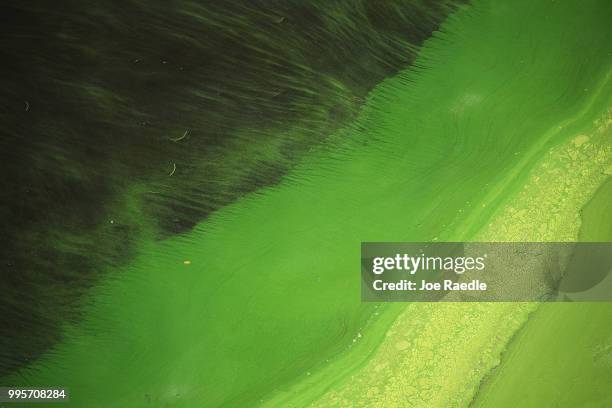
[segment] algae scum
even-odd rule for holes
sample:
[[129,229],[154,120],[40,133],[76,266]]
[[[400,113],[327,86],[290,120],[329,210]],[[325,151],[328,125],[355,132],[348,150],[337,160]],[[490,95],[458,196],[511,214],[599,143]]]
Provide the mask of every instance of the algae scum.
[[53,10],[43,2],[8,6],[3,16],[4,95],[2,117],[3,201],[3,295],[0,301],[0,385],[68,387],[75,407],[303,407],[481,407],[604,407],[612,404],[612,307],[608,304],[368,304],[360,302],[359,249],[362,241],[610,241],[610,177],[612,173],[612,4],[607,1],[481,1],[468,2],[254,2],[146,4],[138,1],[68,4]]

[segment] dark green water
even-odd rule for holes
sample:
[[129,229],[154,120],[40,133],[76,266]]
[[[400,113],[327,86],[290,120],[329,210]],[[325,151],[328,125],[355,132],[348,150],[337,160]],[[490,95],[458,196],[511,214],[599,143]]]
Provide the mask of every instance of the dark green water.
[[3,166],[0,261],[4,297],[0,297],[0,325],[6,330],[0,338],[0,374],[29,363],[62,338],[61,326],[82,319],[81,306],[102,275],[135,259],[141,240],[159,239],[186,232],[215,211],[262,187],[274,185],[316,145],[343,143],[329,137],[354,119],[368,91],[381,80],[410,65],[418,47],[453,9],[446,0],[424,4],[412,1],[361,2],[291,1],[102,1],[63,1],[59,3],[36,1],[3,3],[0,15],[2,76],[0,107],[0,160]]

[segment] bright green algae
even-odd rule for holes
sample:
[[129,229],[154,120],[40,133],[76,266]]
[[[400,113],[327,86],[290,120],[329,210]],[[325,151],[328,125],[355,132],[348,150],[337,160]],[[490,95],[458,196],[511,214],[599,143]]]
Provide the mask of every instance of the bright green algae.
[[[139,258],[96,289],[84,323],[66,329],[66,340],[36,365],[11,380],[17,383],[69,386],[73,407],[154,406],[247,406],[270,397],[296,381],[324,371],[320,366],[354,367],[368,357],[378,341],[368,340],[367,347],[357,346],[367,338],[380,339],[399,308],[361,304],[359,297],[359,243],[363,241],[454,240],[469,239],[522,183],[522,175],[534,165],[544,148],[566,140],[580,124],[591,120],[607,107],[602,101],[610,62],[609,2],[513,2],[512,6],[495,1],[481,1],[452,17],[441,34],[426,44],[415,68],[386,81],[373,91],[357,123],[335,136],[335,146],[315,151],[281,185],[253,194],[224,209],[190,233],[161,242],[142,242]],[[320,393],[326,384],[307,392]]]
[[[544,406],[567,407],[606,407],[612,404],[610,386],[612,379],[612,306],[609,302],[596,303],[542,304],[511,342],[504,354],[500,365],[485,378],[473,403],[472,407],[540,407]],[[612,169],[612,107],[608,115],[595,122],[597,130],[592,134],[582,134],[574,140],[574,159],[587,159],[581,169],[588,168],[589,162],[596,162],[594,155],[585,155],[585,151],[598,143],[607,147],[607,165],[600,169],[597,177],[608,178],[597,190],[580,212],[580,223],[579,240],[587,242],[608,242],[612,240],[612,181],[609,177]]]
[[[476,395],[475,404],[494,407],[502,405],[515,406],[517,398],[522,397],[520,407],[530,398],[536,401],[534,406],[550,406],[550,401],[567,402],[570,396],[575,406],[588,401],[605,405],[607,376],[600,375],[606,368],[610,312],[605,306],[591,305],[595,312],[591,317],[588,308],[579,307],[566,324],[584,328],[585,321],[591,321],[589,331],[598,326],[598,334],[590,340],[576,342],[577,353],[548,353],[537,368],[525,374],[525,367],[532,367],[535,354],[524,353],[521,359],[507,359],[513,349],[534,343],[544,345],[559,337],[559,327],[563,326],[563,313],[549,314],[555,307],[547,304],[538,311],[539,303],[413,303],[406,308],[386,333],[385,339],[361,369],[352,371],[339,383],[314,402],[313,407],[431,407],[468,406]],[[478,241],[548,242],[573,241],[586,229],[581,227],[580,209],[588,202],[587,208],[600,201],[602,190],[599,186],[605,182],[612,162],[611,121],[611,109],[593,123],[587,123],[575,137],[547,151],[536,164],[518,193],[508,198],[474,239]],[[534,310],[537,316],[548,315],[548,328],[523,337],[521,342],[512,341],[516,332],[527,322],[526,328],[534,326],[527,319]],[[579,378],[581,393],[572,392],[565,382],[577,383],[573,370],[560,369],[574,366],[592,370]],[[505,284],[520,285],[525,276],[518,271],[493,282],[493,288]],[[563,344],[574,342],[580,329],[569,330]],[[591,364],[591,350],[598,350],[599,369]],[[559,375],[542,378],[542,372],[559,370]],[[302,406],[306,392],[294,396]],[[515,373],[515,381],[508,381],[507,372]],[[569,390],[564,394],[555,391],[561,388]],[[542,392],[545,379],[548,392]],[[452,300],[454,294],[447,294],[447,300]],[[284,406],[288,404],[273,404],[269,406]]]
[[[612,178],[609,178],[600,188],[590,201],[582,210],[582,222],[580,236],[580,241],[607,242],[612,241]],[[612,175],[612,166],[606,173]]]
[[612,380],[610,329],[612,318],[612,306],[608,303],[575,303],[554,304],[543,304],[538,311],[534,313],[524,328],[522,328],[503,357],[503,363],[491,376],[472,406],[477,407],[560,407],[564,408],[577,407],[601,408],[610,406],[612,402],[609,386]]

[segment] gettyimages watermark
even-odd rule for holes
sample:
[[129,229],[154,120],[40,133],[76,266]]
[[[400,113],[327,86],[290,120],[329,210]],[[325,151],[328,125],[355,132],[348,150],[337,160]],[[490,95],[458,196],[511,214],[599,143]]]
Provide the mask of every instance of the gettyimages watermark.
[[612,301],[612,243],[494,243],[490,242],[472,243],[440,242],[429,243],[361,243],[361,284],[363,301],[447,301],[451,302],[574,301]]

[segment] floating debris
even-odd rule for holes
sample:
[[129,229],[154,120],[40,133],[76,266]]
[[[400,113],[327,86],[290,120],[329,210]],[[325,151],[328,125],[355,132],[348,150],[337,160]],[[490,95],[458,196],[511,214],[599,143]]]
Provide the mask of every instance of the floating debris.
[[171,176],[175,173],[176,169],[177,168],[176,163],[171,163],[173,164],[173,168],[171,172],[170,171],[169,176]]
[[29,101],[25,101],[25,112],[28,112],[30,109],[30,105]]
[[180,141],[184,139],[188,136],[190,135],[191,131],[192,130],[188,128],[183,134],[183,135],[177,138],[170,138],[171,141],[176,142]]
[[184,260],[183,263],[185,265],[190,265],[191,263],[191,261],[189,260]]

